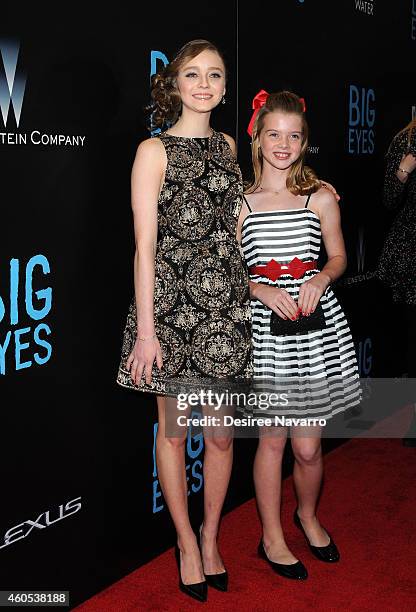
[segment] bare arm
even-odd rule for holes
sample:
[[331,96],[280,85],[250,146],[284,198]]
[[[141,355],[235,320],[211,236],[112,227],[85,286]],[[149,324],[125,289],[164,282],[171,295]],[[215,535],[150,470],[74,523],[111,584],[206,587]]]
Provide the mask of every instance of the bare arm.
[[131,180],[132,205],[136,248],[134,259],[134,280],[138,327],[136,342],[127,362],[127,368],[131,368],[131,376],[135,383],[139,384],[144,370],[147,384],[151,382],[151,371],[155,358],[159,368],[163,366],[160,347],[157,339],[153,337],[155,333],[154,316],[155,259],[158,227],[157,222],[157,202],[166,166],[166,156],[163,145],[159,139],[149,139],[139,145],[133,166]]
[[321,271],[303,284],[300,289],[298,302],[299,306],[304,314],[309,314],[314,311],[321,297],[329,285],[342,275],[346,268],[347,261],[344,240],[342,234],[340,212],[338,204],[333,194],[327,190],[320,189],[311,201],[311,208],[320,218],[322,236],[328,258],[327,262]]

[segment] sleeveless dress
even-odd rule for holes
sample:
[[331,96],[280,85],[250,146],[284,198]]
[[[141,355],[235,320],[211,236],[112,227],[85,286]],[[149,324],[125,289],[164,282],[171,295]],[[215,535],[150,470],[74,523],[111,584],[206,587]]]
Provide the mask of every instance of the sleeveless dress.
[[[320,300],[327,326],[323,329],[290,335],[275,336],[270,334],[270,322],[271,310],[258,300],[251,300],[254,370],[257,392],[289,391],[289,402],[287,406],[245,407],[244,412],[254,418],[258,415],[267,416],[276,415],[291,418],[302,417],[327,419],[359,403],[361,394],[355,350],[346,318],[332,290],[329,286]],[[319,217],[308,207],[309,195],[305,207],[267,212],[253,212],[246,199],[249,212],[242,225],[242,248],[248,267],[266,265],[271,259],[287,265],[295,256],[304,262],[317,260],[320,251],[321,233]],[[266,277],[250,274],[250,280],[285,289],[297,302],[301,285],[318,273],[318,269],[307,270],[302,278],[296,279],[286,273],[274,281]]]
[[122,352],[117,381],[122,387],[164,395],[195,392],[205,389],[217,391],[249,384],[252,375],[251,318],[247,271],[236,236],[236,226],[241,207],[242,179],[238,164],[224,136],[215,132],[208,138],[186,138],[163,133],[158,136],[166,149],[167,161],[165,177],[158,200],[158,231],[155,268],[154,316],[155,330],[162,349],[163,367],[160,371],[154,363],[151,384],[145,384],[144,376],[138,386],[134,384],[126,367],[126,362],[133,348],[137,333],[136,309],[135,298],[131,301],[123,336]]

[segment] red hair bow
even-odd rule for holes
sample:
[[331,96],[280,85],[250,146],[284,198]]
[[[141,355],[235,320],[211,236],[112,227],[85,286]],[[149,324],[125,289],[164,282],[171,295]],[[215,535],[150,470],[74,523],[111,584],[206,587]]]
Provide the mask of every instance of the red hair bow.
[[[263,107],[266,102],[269,95],[266,91],[262,89],[256,95],[253,99],[252,106],[254,112],[253,112],[247,131],[251,138],[254,124],[256,118],[259,111],[261,107]],[[306,112],[306,104],[304,98],[299,98],[299,100],[302,104],[303,108],[303,112]]]
[[252,107],[254,111],[251,118],[247,131],[251,138],[254,122],[259,110],[265,104],[269,94],[263,89],[258,92],[254,98],[252,103]]

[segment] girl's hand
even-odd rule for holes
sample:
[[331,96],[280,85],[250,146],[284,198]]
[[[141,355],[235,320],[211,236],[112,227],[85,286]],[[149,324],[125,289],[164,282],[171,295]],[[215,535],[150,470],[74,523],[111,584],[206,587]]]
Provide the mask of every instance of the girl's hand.
[[329,277],[321,273],[319,273],[301,285],[299,292],[298,305],[304,316],[308,315],[315,310],[321,297],[328,286],[330,281]]
[[137,338],[133,349],[127,361],[127,369],[130,370],[131,378],[134,384],[139,385],[144,371],[146,384],[150,384],[152,380],[152,369],[155,359],[158,368],[161,369],[163,365],[162,353],[158,339],[141,340]]
[[320,180],[322,186],[330,191],[335,197],[338,202],[340,199],[340,197],[335,188],[330,183]]
[[299,314],[298,306],[288,292],[283,289],[259,283],[256,283],[255,299],[259,300],[283,319],[288,319],[295,320]]

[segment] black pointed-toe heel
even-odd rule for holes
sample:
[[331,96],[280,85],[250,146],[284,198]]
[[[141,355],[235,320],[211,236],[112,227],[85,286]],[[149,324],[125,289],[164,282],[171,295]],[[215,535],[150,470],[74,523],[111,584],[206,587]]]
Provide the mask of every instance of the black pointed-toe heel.
[[269,559],[266,553],[262,539],[260,541],[258,548],[258,555],[267,562],[272,567],[273,571],[283,577],[291,579],[299,580],[303,580],[307,579],[308,575],[307,570],[300,560],[293,564],[281,564],[273,561]]
[[228,572],[226,571],[219,574],[204,574],[207,582],[208,586],[212,587],[222,592],[227,592],[228,588]]
[[207,602],[207,582],[205,581],[197,583],[189,584],[184,584],[181,577],[180,568],[180,550],[178,546],[179,545],[175,545],[175,558],[177,563],[179,575],[179,589],[184,593],[197,600],[201,602]]
[[303,533],[310,549],[313,554],[316,558],[320,560],[328,563],[332,563],[336,562],[340,560],[340,554],[335,543],[329,533],[326,531],[330,539],[329,545],[319,547],[311,545],[302,524],[300,519],[297,513],[297,509],[295,509],[294,516],[294,523]]
[[[228,573],[225,569],[225,571],[218,574],[204,574],[208,585],[222,592],[228,592]],[[202,558],[202,552],[201,535],[202,525],[201,525],[198,532],[198,541],[199,547],[201,554],[201,560]]]

